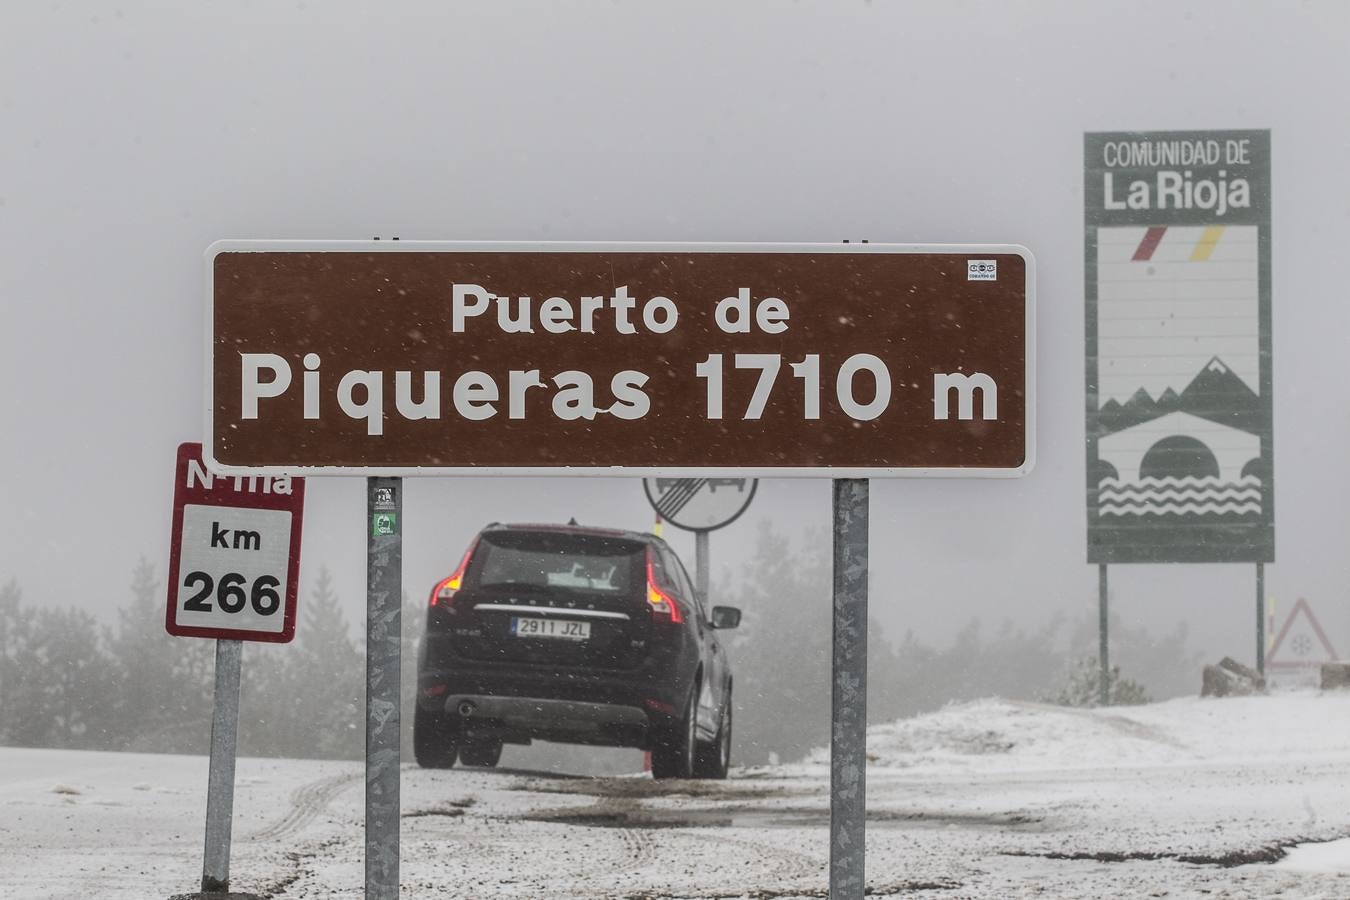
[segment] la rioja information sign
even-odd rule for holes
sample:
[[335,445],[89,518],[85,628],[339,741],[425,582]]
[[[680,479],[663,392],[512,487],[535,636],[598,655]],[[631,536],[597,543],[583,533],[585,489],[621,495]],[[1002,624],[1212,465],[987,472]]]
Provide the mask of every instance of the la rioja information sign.
[[1269,131],[1097,132],[1085,136],[1086,410],[1088,561],[1094,563],[1272,562],[1274,558],[1270,136]]

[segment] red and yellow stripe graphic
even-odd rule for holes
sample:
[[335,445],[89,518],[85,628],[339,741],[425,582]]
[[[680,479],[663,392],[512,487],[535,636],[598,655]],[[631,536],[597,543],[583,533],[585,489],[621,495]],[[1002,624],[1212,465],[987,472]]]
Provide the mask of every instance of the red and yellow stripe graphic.
[[1132,258],[1133,261],[1146,261],[1150,260],[1166,231],[1166,226],[1160,227],[1155,226],[1147,229],[1141,241]]
[[[1208,261],[1225,230],[1225,226],[1206,226],[1192,251],[1188,261]],[[1132,257],[1132,261],[1150,261],[1167,231],[1167,226],[1155,226],[1147,228]]]
[[1204,261],[1208,260],[1224,231],[1224,226],[1210,226],[1205,228],[1190,257],[1190,261]]

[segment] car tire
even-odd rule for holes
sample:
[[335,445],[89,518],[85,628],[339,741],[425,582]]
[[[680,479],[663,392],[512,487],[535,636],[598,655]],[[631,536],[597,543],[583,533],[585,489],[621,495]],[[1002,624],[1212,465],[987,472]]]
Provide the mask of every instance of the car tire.
[[499,740],[491,740],[487,741],[476,741],[463,743],[458,750],[461,763],[466,766],[485,767],[495,767],[499,762],[503,748],[503,742]]
[[654,779],[689,778],[694,777],[697,747],[696,736],[696,705],[698,692],[696,687],[687,704],[683,715],[672,725],[661,732],[652,748],[652,774]]
[[417,707],[414,717],[413,739],[415,759],[420,767],[432,769],[449,769],[455,764],[458,751],[454,731],[445,715],[426,711]]
[[732,732],[732,705],[729,691],[723,703],[723,709],[717,734],[713,744],[699,747],[695,768],[695,777],[700,778],[721,780],[727,777],[730,760]]

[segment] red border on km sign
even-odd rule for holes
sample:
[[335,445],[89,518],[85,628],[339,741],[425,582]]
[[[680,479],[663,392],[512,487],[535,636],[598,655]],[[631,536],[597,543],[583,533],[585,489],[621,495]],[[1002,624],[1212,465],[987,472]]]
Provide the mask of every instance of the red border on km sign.
[[[305,481],[302,477],[291,478],[291,493],[285,494],[242,489],[249,483],[249,476],[211,476],[203,460],[202,443],[183,443],[177,448],[171,542],[167,583],[166,631],[172,636],[282,643],[292,642],[295,633]],[[180,625],[175,620],[177,587],[179,582],[184,509],[187,504],[286,511],[291,513],[291,529],[282,628],[281,632],[265,632],[243,629],[208,628]],[[211,487],[189,484],[189,466],[193,463],[211,478]],[[261,476],[253,484],[273,481],[270,476]]]

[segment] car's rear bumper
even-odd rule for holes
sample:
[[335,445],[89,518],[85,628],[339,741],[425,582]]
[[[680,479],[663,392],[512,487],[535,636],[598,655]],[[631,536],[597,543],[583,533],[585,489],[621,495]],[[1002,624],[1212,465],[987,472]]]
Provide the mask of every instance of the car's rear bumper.
[[[460,729],[509,741],[544,740],[648,748],[655,730],[672,725],[690,697],[692,678],[661,677],[661,669],[654,665],[623,671],[587,671],[484,664],[466,665],[461,660],[457,666],[424,669],[419,675],[417,703],[423,710],[447,715]],[[467,717],[460,712],[463,702],[474,704]]]
[[459,729],[467,734],[508,740],[551,739],[579,743],[611,744],[643,746],[652,721],[646,711],[637,707],[604,703],[531,697],[506,697],[487,694],[452,694],[444,702],[444,713],[458,722]]

